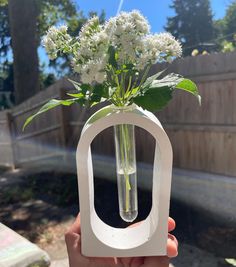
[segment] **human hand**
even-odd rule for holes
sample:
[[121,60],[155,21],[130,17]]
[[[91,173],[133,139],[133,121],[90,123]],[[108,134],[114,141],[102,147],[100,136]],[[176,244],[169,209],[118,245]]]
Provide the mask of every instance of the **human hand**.
[[[74,223],[65,234],[65,238],[69,259],[69,263],[70,267],[115,267],[113,266],[120,267],[168,267],[170,258],[177,256],[178,252],[178,243],[176,239],[172,234],[168,234],[167,247],[167,256],[138,257],[126,258],[106,258],[86,257],[81,254],[81,238],[80,215],[78,215]],[[175,221],[171,218],[169,218],[168,223],[168,232],[174,230],[175,226]]]

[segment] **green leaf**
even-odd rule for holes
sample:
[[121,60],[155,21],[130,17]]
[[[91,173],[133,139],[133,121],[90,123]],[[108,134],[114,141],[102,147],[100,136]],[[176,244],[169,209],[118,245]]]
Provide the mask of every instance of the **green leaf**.
[[82,93],[76,93],[78,94],[74,93],[67,93],[68,96],[71,96],[75,98],[80,98],[84,97],[84,94]]
[[93,94],[97,95],[101,97],[108,98],[109,96],[109,91],[108,87],[103,84],[97,84],[94,86],[93,93]]
[[92,86],[89,84],[82,84],[81,86],[82,92],[85,96],[86,95],[88,91],[90,91],[88,92],[92,91]]
[[110,46],[108,50],[109,58],[108,62],[109,62],[110,65],[116,69],[117,69],[118,65],[117,64],[118,55],[114,47],[112,46]]
[[38,112],[29,117],[28,117],[23,126],[23,132],[25,128],[36,116],[37,116],[47,111],[60,105],[70,106],[72,104],[76,102],[76,99],[60,100],[54,99],[49,100],[46,104],[42,106]]
[[8,4],[8,0],[0,0],[0,7],[3,7],[7,5]]
[[94,103],[96,103],[100,102],[101,98],[101,96],[94,94],[93,93],[90,97],[89,101],[89,105],[92,106],[93,106]]
[[113,98],[112,97],[115,92],[117,88],[115,87],[109,87],[108,91],[109,97],[109,98]]
[[80,92],[82,92],[84,95],[88,92],[86,91],[90,91],[91,90],[91,86],[88,84],[81,84],[78,82],[74,81],[70,79],[68,79],[74,86],[77,91]]
[[196,84],[190,80],[186,79],[179,75],[174,73],[172,73],[159,80],[155,80],[155,75],[149,78],[151,79],[147,82],[145,88],[136,94],[138,96],[133,98],[134,103],[152,112],[158,110],[162,109],[171,100],[174,89],[180,89],[188,92],[192,94],[197,97],[201,104],[201,98],[198,91]]
[[129,72],[136,70],[134,68],[134,64],[130,63],[125,63],[127,64],[123,64],[121,67],[122,72],[126,72],[124,73]]
[[166,70],[163,70],[157,73],[152,76],[148,77],[144,83],[142,84],[141,89],[141,90],[149,87],[153,82],[155,80],[159,77],[161,76],[161,74]]
[[86,95],[85,95],[82,93],[75,94],[73,93],[67,93],[67,95],[74,97],[74,101],[79,104],[83,106],[86,102],[87,100]]
[[[149,86],[154,88],[166,86],[173,88],[184,79],[183,77],[177,74],[173,73],[166,75],[165,77],[159,80],[156,80],[152,81],[152,82]],[[147,89],[149,89],[148,87]]]
[[130,99],[136,97],[139,93],[139,87],[138,86],[134,88],[130,91],[132,92],[128,91],[126,92],[124,98],[129,100]]
[[194,82],[188,79],[184,79],[178,83],[175,87],[176,89],[180,89],[188,92],[192,94],[197,97],[199,103],[201,106],[201,96],[199,94],[197,86]]
[[236,259],[230,258],[226,258],[225,261],[233,266],[236,266]]
[[165,107],[167,104],[172,98],[172,93],[173,91],[171,87],[165,86],[164,87],[160,87],[156,88],[153,87],[146,91],[143,95],[133,98],[133,102],[144,109],[148,110],[152,112],[159,110]]
[[[188,92],[192,94],[197,97],[198,100],[200,105],[201,105],[201,96],[200,96],[198,91],[197,86],[194,82],[179,75],[174,73],[172,73],[159,80],[154,80],[150,86],[150,88],[154,88],[166,86],[170,87],[173,89],[180,89]],[[149,90],[149,88],[146,88],[146,90]]]
[[74,85],[75,89],[79,91],[79,92],[82,91],[81,86],[81,84],[77,82],[70,79],[67,80],[69,81]]
[[104,101],[104,99],[109,99],[109,91],[108,87],[103,84],[95,84],[92,92],[89,98],[89,104],[91,107],[99,103]]

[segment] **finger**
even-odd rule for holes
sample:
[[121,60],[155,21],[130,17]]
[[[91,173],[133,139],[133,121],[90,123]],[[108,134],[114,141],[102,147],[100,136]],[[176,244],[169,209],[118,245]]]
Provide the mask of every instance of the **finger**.
[[154,257],[146,257],[144,263],[143,267],[144,266],[153,267],[169,267],[169,258],[166,256],[156,256]]
[[168,232],[173,231],[175,229],[176,225],[175,220],[174,222],[174,218],[173,220],[170,216],[168,219]]
[[78,214],[78,215],[74,222],[66,232],[65,235],[65,240],[67,245],[70,246],[74,244],[75,243],[79,244],[80,242],[80,231],[81,233],[80,224],[80,214]]
[[138,222],[137,222],[128,226],[128,228],[133,228],[138,226],[144,221],[140,221]]
[[68,231],[68,232],[80,234],[81,232],[80,217],[80,213],[79,213],[76,218],[74,222],[70,227]]
[[167,256],[171,258],[174,257],[176,257],[178,254],[178,242],[174,235],[168,234],[167,247]]
[[133,267],[139,267],[143,265],[144,263],[144,257],[136,257],[132,258],[132,260],[130,266]]
[[126,257],[124,258],[119,258],[120,261],[124,267],[126,267],[130,266],[130,265],[132,258],[130,257]]
[[119,258],[120,261],[124,267],[140,267],[144,262],[144,257],[127,257],[125,258]]

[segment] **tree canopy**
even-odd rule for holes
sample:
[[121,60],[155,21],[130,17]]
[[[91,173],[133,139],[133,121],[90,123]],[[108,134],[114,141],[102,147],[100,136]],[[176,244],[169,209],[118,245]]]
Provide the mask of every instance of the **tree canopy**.
[[215,26],[217,33],[217,43],[221,50],[226,52],[229,51],[234,51],[236,48],[236,1],[234,1],[227,7],[225,17],[216,21],[215,22]]
[[210,5],[209,0],[174,0],[170,8],[174,9],[175,13],[174,17],[168,17],[167,22],[165,29],[173,34],[177,38],[182,42],[184,55],[191,55],[192,50],[196,49],[201,50],[208,50],[213,45],[212,41],[214,38],[214,34],[213,17]]
[[228,40],[232,40],[232,35],[236,33],[236,1],[233,1],[228,7],[226,11],[226,14],[223,20],[224,22],[224,33],[228,35],[227,38]]
[[[4,68],[4,77],[10,77],[5,72],[10,69],[8,60],[12,50],[13,54],[14,86],[14,91],[16,98],[16,102],[19,103],[36,93],[40,88],[40,79],[44,80],[45,85],[55,80],[52,74],[46,75],[43,73],[40,74],[40,68],[42,71],[42,64],[39,69],[39,64],[37,50],[41,42],[41,38],[46,32],[50,26],[60,23],[66,23],[69,27],[71,35],[77,35],[82,25],[87,20],[82,11],[79,12],[77,7],[72,0],[4,0],[0,0],[0,54],[1,58],[0,65],[0,73]],[[66,59],[59,58],[59,60],[50,62],[51,66],[57,66],[57,68],[60,72],[69,66]],[[104,11],[101,15],[101,19],[104,19]],[[89,16],[93,14],[92,12]]]
[[[35,3],[38,10],[37,23],[37,33],[38,45],[40,45],[40,39],[45,33],[49,27],[58,23],[59,22],[66,22],[69,26],[72,32],[77,33],[81,27],[81,23],[85,23],[86,19],[82,12],[78,12],[76,7],[74,3],[70,0],[36,0]],[[11,48],[10,38],[11,38],[10,32],[9,17],[8,0],[0,0],[0,52],[2,57],[7,54]]]

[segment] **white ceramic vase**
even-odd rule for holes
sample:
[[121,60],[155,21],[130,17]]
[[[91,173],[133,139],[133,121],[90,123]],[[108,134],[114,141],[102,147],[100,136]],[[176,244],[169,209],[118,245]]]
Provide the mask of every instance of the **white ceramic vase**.
[[[129,107],[125,109],[114,108],[114,106],[106,106],[98,111],[89,118],[82,131],[76,154],[78,178],[79,195],[81,219],[81,228],[82,250],[83,255],[99,257],[109,257],[113,256],[120,257],[147,256],[166,255],[166,248],[168,232],[168,222],[172,167],[172,150],[170,142],[159,120],[151,113],[136,106]],[[97,134],[111,126],[115,126],[117,172],[119,186],[119,179],[122,179],[121,185],[123,192],[120,197],[120,213],[125,219],[130,221],[135,217],[137,212],[136,207],[137,203],[136,186],[136,174],[136,161],[133,155],[135,155],[135,147],[127,149],[134,144],[132,127],[137,126],[143,128],[153,136],[156,142],[154,158],[153,172],[152,205],[151,211],[145,220],[135,227],[122,229],[109,226],[100,219],[95,210],[94,203],[93,167],[92,165],[90,145]],[[130,194],[130,190],[134,190],[134,198]],[[135,211],[130,220],[130,215],[133,211],[133,206]],[[134,205],[130,202],[134,200]]]

